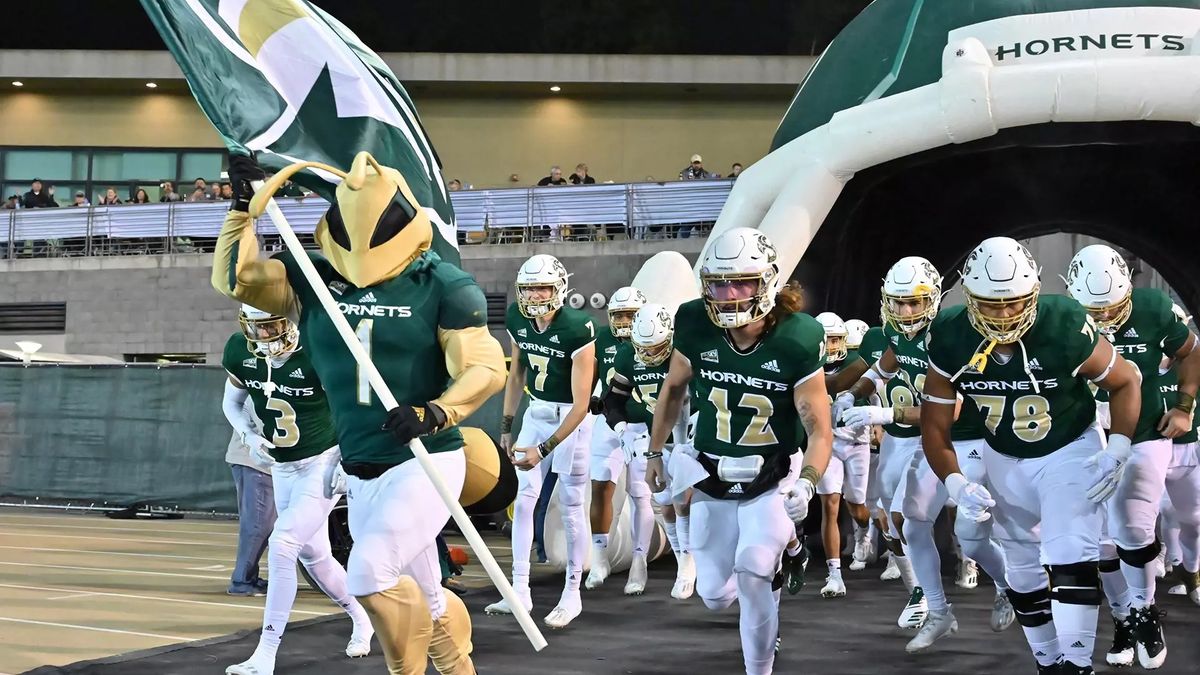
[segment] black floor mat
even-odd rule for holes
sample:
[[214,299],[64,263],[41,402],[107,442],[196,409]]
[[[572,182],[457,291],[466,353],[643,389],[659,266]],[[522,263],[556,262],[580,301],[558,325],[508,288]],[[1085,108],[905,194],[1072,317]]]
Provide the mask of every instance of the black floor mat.
[[[690,675],[744,672],[740,653],[736,605],[722,612],[708,612],[697,598],[681,603],[668,596],[675,569],[670,563],[652,565],[649,594],[638,598],[622,596],[623,578],[614,578],[601,591],[584,591],[585,611],[566,631],[545,631],[550,646],[536,655],[511,617],[485,617],[481,608],[499,597],[493,592],[476,591],[465,598],[474,618],[475,661],[480,675],[620,675]],[[811,581],[798,597],[784,596],[782,611],[783,646],[774,671],[781,674],[860,675],[991,675],[1034,673],[1033,661],[1017,624],[1001,634],[992,633],[987,624],[993,596],[985,580],[975,591],[964,591],[945,580],[960,626],[959,632],[938,642],[930,652],[910,657],[903,647],[912,634],[894,626],[906,598],[901,582],[879,582],[879,566],[862,572],[845,572],[849,595],[840,600],[823,600],[817,592],[825,579],[819,560],[814,562]],[[257,631],[55,668],[38,668],[28,675],[64,673],[94,675],[220,675],[226,666],[247,658],[256,647]],[[347,619],[340,617],[293,623],[285,635],[276,669],[277,675],[377,674],[387,672],[376,643],[371,657],[351,661],[341,654],[351,630]],[[1193,675],[1200,671],[1200,609],[1182,596],[1167,596],[1160,585],[1160,606],[1168,611],[1165,623],[1170,655],[1165,666],[1155,672],[1165,675]],[[558,578],[544,579],[533,587],[537,622],[552,608],[561,589]],[[1102,607],[1097,645],[1097,673],[1119,672],[1103,663],[1111,637],[1111,623]]]

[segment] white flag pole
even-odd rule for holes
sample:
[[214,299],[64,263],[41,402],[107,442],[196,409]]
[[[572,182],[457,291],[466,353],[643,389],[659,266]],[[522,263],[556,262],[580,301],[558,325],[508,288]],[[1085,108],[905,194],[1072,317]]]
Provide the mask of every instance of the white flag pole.
[[[512,610],[515,617],[536,651],[540,651],[547,646],[547,642],[519,598],[458,500],[458,495],[450,492],[420,439],[413,439],[408,446],[432,483],[490,578]],[[398,407],[398,403],[377,369],[345,319],[281,210],[272,197],[267,203],[266,211],[318,299],[354,358],[367,375],[371,387],[387,411]],[[256,191],[262,189],[264,182],[255,180],[251,183]]]

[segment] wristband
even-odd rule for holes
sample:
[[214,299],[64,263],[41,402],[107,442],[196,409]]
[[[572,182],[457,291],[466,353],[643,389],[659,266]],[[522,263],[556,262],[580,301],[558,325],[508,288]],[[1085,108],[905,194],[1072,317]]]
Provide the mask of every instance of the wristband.
[[821,475],[812,465],[807,465],[802,468],[799,478],[804,479],[808,479],[815,487],[820,481]]
[[651,452],[647,451],[649,452],[645,452],[643,456],[648,460],[651,459],[657,459],[663,457],[663,452],[659,451],[655,452]]
[[540,458],[544,459],[550,451],[546,447],[546,443],[542,442],[537,445],[536,448]]
[[500,427],[500,432],[503,434],[510,433],[513,425],[514,419],[514,415],[503,415]]
[[1174,406],[1175,409],[1178,409],[1186,413],[1191,414],[1194,412],[1196,405],[1196,401],[1195,397],[1183,392],[1177,392],[1177,402]]

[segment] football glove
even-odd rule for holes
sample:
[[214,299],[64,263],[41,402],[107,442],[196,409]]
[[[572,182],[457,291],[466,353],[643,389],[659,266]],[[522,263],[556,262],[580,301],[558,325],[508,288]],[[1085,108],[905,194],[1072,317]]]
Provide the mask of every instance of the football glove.
[[970,482],[961,473],[953,473],[948,476],[944,482],[951,498],[956,502],[958,517],[967,519],[976,523],[983,523],[991,517],[986,509],[995,506],[995,502],[986,488],[978,483]]
[[852,407],[844,412],[840,419],[846,426],[855,427],[862,427],[876,425],[885,425],[892,424],[894,420],[894,409],[890,407],[873,406]]
[[265,180],[266,175],[253,156],[236,153],[230,153],[229,178],[233,195],[231,209],[248,213],[250,202],[254,195],[254,191],[251,185],[252,181]]
[[795,523],[803,522],[808,515],[809,504],[815,493],[815,485],[807,478],[799,478],[791,488],[781,487],[779,491],[784,495],[784,504],[785,510],[790,519]]
[[1102,503],[1111,497],[1115,492],[1122,478],[1127,462],[1132,452],[1130,439],[1122,434],[1111,434],[1108,439],[1107,447],[1092,456],[1084,463],[1084,467],[1095,471],[1099,476],[1088,491],[1087,496],[1093,503]]
[[431,434],[439,430],[446,423],[446,418],[443,412],[435,405],[430,403],[422,406],[412,406],[402,405],[389,411],[387,418],[381,429],[392,434],[400,444],[405,445],[417,437]]

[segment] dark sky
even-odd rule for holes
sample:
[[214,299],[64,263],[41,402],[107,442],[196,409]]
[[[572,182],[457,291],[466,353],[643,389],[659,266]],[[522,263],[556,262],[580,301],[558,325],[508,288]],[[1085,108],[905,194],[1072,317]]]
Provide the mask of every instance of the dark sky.
[[[817,54],[841,28],[867,4],[869,0],[373,0],[314,0],[316,4],[337,17],[377,51],[493,52],[506,53],[630,53],[724,55]],[[45,0],[38,2],[6,2],[0,48],[39,49],[164,49],[163,45],[136,0]]]

